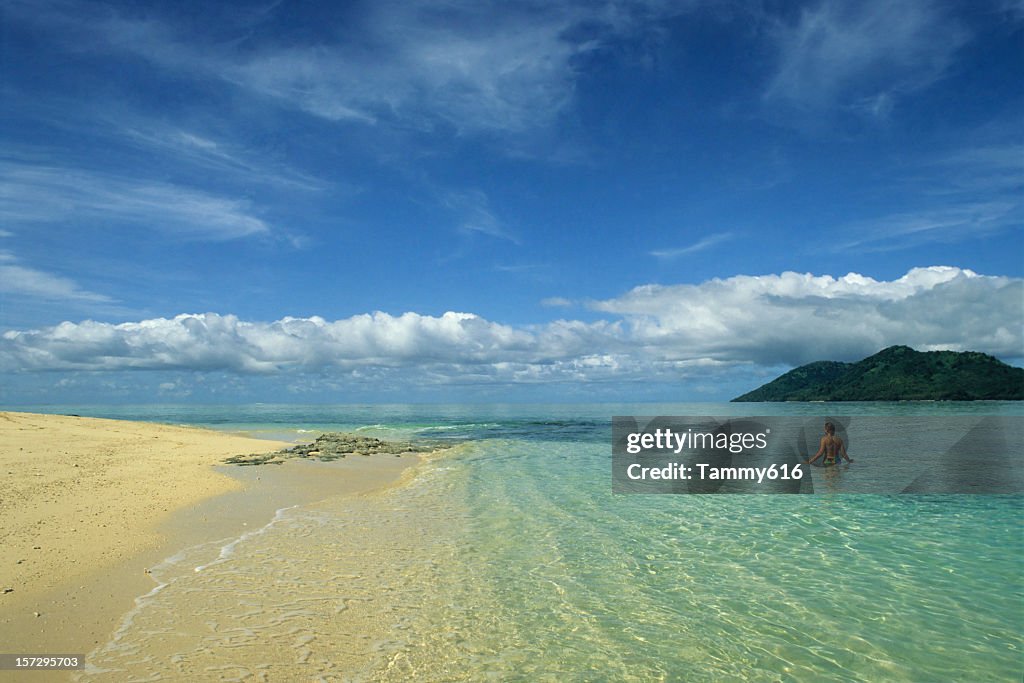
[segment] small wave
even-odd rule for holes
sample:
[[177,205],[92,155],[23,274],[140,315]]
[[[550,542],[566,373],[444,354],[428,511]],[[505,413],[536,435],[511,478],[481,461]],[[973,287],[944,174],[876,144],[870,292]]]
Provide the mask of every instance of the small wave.
[[420,432],[445,431],[480,429],[493,429],[502,427],[502,423],[462,423],[458,424],[432,426],[421,429]]
[[221,547],[218,558],[206,564],[194,567],[194,572],[198,572],[227,560],[233,555],[236,547],[241,543],[249,539],[267,532],[272,527],[284,518],[284,513],[299,506],[294,505],[278,509],[275,514],[273,519],[258,530],[250,531],[243,534],[229,543]]
[[240,543],[266,533],[285,518],[285,513],[299,506],[295,505],[278,509],[271,521],[259,529],[247,532],[224,544],[225,539],[200,544],[186,548],[166,558],[150,570],[150,576],[157,582],[156,586],[147,593],[135,599],[133,608],[127,613],[109,641],[105,645],[95,648],[86,659],[87,664],[84,671],[76,676],[74,680],[80,680],[82,676],[93,676],[108,673],[106,669],[89,665],[95,659],[97,654],[116,650],[125,636],[131,632],[136,616],[164,590],[183,576],[165,576],[197,554],[203,554],[205,549],[221,544],[216,559],[194,567],[193,573],[199,572],[228,560],[233,554]]

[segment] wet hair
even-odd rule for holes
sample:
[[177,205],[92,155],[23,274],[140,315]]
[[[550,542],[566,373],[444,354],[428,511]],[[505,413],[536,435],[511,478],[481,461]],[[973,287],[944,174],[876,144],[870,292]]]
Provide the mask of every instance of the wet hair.
[[834,435],[835,431],[835,427],[833,423],[827,420],[824,425],[826,433],[830,435]]

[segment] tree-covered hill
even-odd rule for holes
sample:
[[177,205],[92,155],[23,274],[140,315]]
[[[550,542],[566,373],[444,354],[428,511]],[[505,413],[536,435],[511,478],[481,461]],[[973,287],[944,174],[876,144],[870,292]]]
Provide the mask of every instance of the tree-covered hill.
[[919,352],[905,346],[892,346],[856,363],[820,361],[801,366],[756,389],[732,400],[740,402],[763,401],[873,401],[912,400],[1024,400],[1024,369],[1008,365],[985,353],[943,351]]

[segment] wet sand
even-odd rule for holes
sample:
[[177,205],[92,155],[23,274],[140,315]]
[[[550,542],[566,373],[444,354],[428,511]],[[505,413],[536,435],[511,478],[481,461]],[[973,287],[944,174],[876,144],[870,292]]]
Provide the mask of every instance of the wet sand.
[[[0,651],[8,653],[84,654],[106,641],[136,598],[156,586],[146,570],[179,550],[201,543],[234,537],[267,523],[279,508],[316,501],[332,495],[367,493],[398,483],[408,468],[420,460],[415,456],[351,457],[329,464],[296,459],[277,466],[244,467],[220,465],[224,458],[237,454],[268,452],[290,445],[196,428],[123,421],[21,413],[0,413],[0,600]],[[67,680],[67,674],[37,672],[32,680]],[[0,680],[11,680],[11,672],[0,672]]]

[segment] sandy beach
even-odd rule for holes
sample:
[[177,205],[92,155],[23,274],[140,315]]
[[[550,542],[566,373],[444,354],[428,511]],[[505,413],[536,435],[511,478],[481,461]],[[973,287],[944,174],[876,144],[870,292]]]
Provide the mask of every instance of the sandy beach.
[[260,467],[224,466],[223,459],[234,455],[274,451],[289,444],[188,427],[66,416],[0,412],[0,589],[0,638],[7,653],[87,653],[106,639],[135,599],[155,586],[147,568],[178,550],[195,544],[235,536],[268,521],[279,508],[318,500],[332,495],[373,491],[397,482],[405,469],[419,460],[415,456],[355,458],[329,463],[300,460]]

